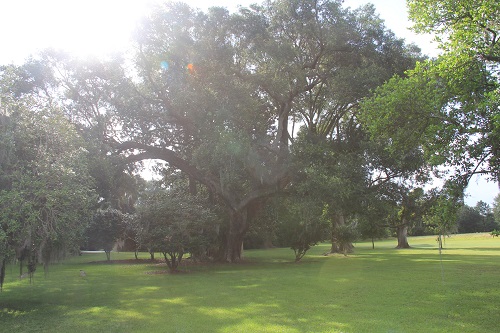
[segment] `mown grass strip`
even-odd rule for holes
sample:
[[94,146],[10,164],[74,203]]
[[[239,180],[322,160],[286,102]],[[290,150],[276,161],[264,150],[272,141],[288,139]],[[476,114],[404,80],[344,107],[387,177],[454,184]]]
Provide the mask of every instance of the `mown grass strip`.
[[[153,263],[141,264],[109,264],[95,263],[105,259],[105,254],[88,254],[70,259],[52,266],[48,276],[38,272],[34,284],[16,278],[17,268],[8,268],[4,293],[0,294],[0,321],[3,332],[297,332],[496,332],[500,318],[500,240],[487,234],[475,235],[458,235],[447,239],[443,255],[439,255],[434,237],[410,237],[411,250],[396,250],[394,240],[378,242],[374,251],[369,243],[357,243],[355,253],[347,257],[341,255],[322,256],[329,249],[327,244],[317,246],[299,263],[293,263],[293,252],[288,249],[254,250],[245,252],[245,263],[229,265],[219,264],[182,267],[183,274],[156,274],[167,268]],[[112,259],[133,259],[132,253],[113,253]],[[80,277],[79,269],[84,269],[88,276]]]

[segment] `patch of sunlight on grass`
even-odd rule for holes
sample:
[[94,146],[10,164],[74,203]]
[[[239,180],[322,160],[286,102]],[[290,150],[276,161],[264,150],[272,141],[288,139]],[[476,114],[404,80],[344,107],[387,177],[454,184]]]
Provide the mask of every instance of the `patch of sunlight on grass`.
[[242,286],[244,285],[235,286],[232,288],[239,289],[252,289],[261,287],[261,285],[259,284],[252,284],[250,285],[246,285]]
[[298,333],[303,331],[289,326],[274,324],[264,323],[260,324],[252,320],[243,320],[242,322],[236,325],[232,325],[223,329],[221,332],[226,332],[230,333],[237,332],[276,332],[278,333],[283,332],[292,333],[296,332]]
[[136,311],[119,309],[116,309],[111,312],[115,315],[115,318],[120,318],[121,320],[138,319],[147,319],[148,317]]
[[346,278],[337,278],[339,279],[334,279],[335,282],[340,283],[345,283],[350,282],[350,280]]
[[91,307],[86,309],[77,311],[83,314],[96,314],[100,313],[105,310],[105,307]]
[[16,310],[17,309],[2,308],[4,309],[0,309],[0,314],[3,314],[8,315],[14,317],[19,317],[27,315],[30,312],[26,311]]
[[427,259],[421,258],[423,259],[410,259],[410,261],[417,262],[459,262],[462,260],[448,259],[433,259],[425,258]]
[[134,287],[126,289],[126,292],[135,294],[139,294],[152,293],[160,291],[162,288],[159,286],[151,286],[135,287],[134,285]]
[[244,306],[236,307],[228,309],[224,308],[210,307],[199,307],[197,310],[202,314],[223,320],[229,318],[235,319],[246,318],[249,316],[253,317],[254,316],[273,316],[274,311],[280,308],[279,304],[273,303],[262,304],[260,303],[252,302]]
[[233,319],[245,317],[243,315],[239,316],[236,311],[228,309],[217,308],[213,307],[200,307],[196,310],[202,314],[220,319],[231,318]]
[[105,307],[96,306],[72,311],[69,313],[79,318],[83,322],[83,317],[87,316],[86,321],[90,324],[92,321],[92,317],[106,318],[110,317],[115,318],[120,318],[120,320],[131,320],[135,319],[140,320],[146,319],[145,315],[138,312],[138,311],[126,309],[120,309],[118,308],[114,309],[110,307]]
[[162,303],[174,304],[179,305],[183,305],[187,303],[185,299],[186,298],[178,297],[177,298],[173,298],[165,299],[161,300]]

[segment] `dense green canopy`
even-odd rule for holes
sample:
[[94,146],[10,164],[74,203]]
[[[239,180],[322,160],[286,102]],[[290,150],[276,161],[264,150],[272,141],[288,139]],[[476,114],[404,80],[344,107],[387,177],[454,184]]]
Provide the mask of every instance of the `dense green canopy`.
[[447,165],[457,172],[453,175],[461,190],[465,187],[473,174],[485,174],[498,181],[500,175],[499,150],[500,135],[499,84],[500,47],[498,43],[500,28],[499,20],[500,4],[496,1],[439,1],[411,0],[407,2],[410,10],[410,17],[415,23],[416,31],[435,33],[443,52],[438,58],[420,63],[404,77],[395,77],[377,90],[374,96],[364,102],[364,118],[373,136],[385,141],[393,152],[419,147],[425,151],[427,160],[436,165]]

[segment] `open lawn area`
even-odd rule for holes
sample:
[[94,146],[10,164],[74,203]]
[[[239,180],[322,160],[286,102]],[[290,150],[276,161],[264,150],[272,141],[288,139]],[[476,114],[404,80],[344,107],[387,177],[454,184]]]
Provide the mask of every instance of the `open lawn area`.
[[[245,251],[245,262],[237,264],[181,265],[182,274],[161,274],[166,266],[152,263],[132,264],[127,262],[104,264],[105,254],[85,254],[52,266],[46,278],[39,266],[32,286],[28,279],[18,280],[18,267],[8,266],[4,290],[0,295],[0,332],[107,332],[383,332],[500,332],[500,239],[486,234],[470,234],[447,237],[442,256],[438,253],[435,237],[409,237],[411,249],[395,250],[396,240],[377,241],[373,251],[370,242],[356,244],[355,253],[346,257],[341,255],[323,256],[329,247],[325,244],[314,247],[300,263],[294,263],[293,251],[289,249],[255,250]],[[133,259],[133,253],[112,253],[112,259]],[[86,271],[87,277],[80,277],[80,269]]]

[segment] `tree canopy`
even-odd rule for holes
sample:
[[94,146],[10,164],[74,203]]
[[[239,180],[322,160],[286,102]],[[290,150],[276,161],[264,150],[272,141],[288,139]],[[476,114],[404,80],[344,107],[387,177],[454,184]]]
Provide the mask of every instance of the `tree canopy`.
[[451,168],[458,190],[464,190],[473,174],[484,174],[497,181],[499,177],[498,149],[499,135],[499,86],[498,75],[500,50],[498,44],[498,15],[500,8],[497,1],[443,1],[409,0],[410,18],[415,22],[415,31],[435,33],[443,52],[438,58],[418,63],[415,69],[407,72],[405,76],[395,76],[384,85],[376,90],[374,95],[363,103],[365,123],[374,137],[387,140],[390,149],[396,152],[414,148],[422,149],[427,160],[434,165],[445,165]]
[[[200,193],[215,207],[226,212],[217,240],[225,240],[219,257],[236,262],[241,256],[243,238],[271,197],[284,198],[293,195],[316,204],[308,205],[291,199],[297,235],[306,227],[318,231],[298,249],[298,254],[324,236],[324,221],[330,222],[332,244],[339,239],[347,246],[355,235],[345,223],[364,220],[360,211],[375,211],[373,204],[392,201],[395,215],[406,229],[411,219],[402,212],[409,209],[408,199],[427,178],[428,166],[446,161],[466,174],[482,172],[494,173],[495,111],[492,100],[496,81],[488,56],[457,58],[460,64],[475,65],[460,72],[445,70],[452,60],[425,61],[416,45],[407,45],[386,28],[371,4],[354,10],[343,8],[341,0],[277,0],[249,6],[232,13],[223,8],[211,8],[204,12],[180,3],[161,4],[140,22],[134,38],[134,53],[125,57],[77,60],[58,52],[49,51],[19,67],[6,67],[2,73],[2,94],[8,91],[10,106],[24,103],[24,117],[15,118],[16,127],[32,121],[39,127],[20,135],[13,130],[1,136],[0,184],[14,188],[21,185],[13,169],[21,170],[26,184],[47,188],[57,188],[55,174],[68,176],[68,194],[81,182],[80,197],[66,196],[67,205],[90,205],[87,217],[94,216],[94,230],[116,230],[102,209],[131,214],[140,200],[138,187],[142,181],[132,175],[141,168],[141,161],[149,159],[163,160],[162,175],[182,175],[187,182],[182,195],[167,186],[164,194],[149,202],[159,212],[149,215],[142,211],[143,222],[155,227],[166,258],[165,232],[177,229],[179,237],[188,237],[196,226],[174,219],[161,219],[162,209],[170,215],[178,200],[188,203]],[[110,239],[105,240],[107,250],[116,237],[109,231]],[[474,78],[473,84],[460,77],[466,74]],[[372,236],[378,234],[373,223],[368,231]],[[175,249],[185,251],[184,245],[175,244]],[[48,135],[48,127],[55,128],[53,135]],[[468,117],[470,109],[480,114]],[[169,250],[176,259],[181,254]],[[48,175],[39,179],[42,170]]]
[[343,8],[341,1],[275,1],[240,9],[237,13],[230,14],[226,9],[212,8],[204,13],[179,4],[168,4],[159,8],[143,22],[137,34],[136,78],[127,100],[115,104],[117,114],[122,123],[122,137],[115,139],[115,149],[126,153],[128,160],[159,159],[189,175],[192,180],[204,185],[226,205],[230,218],[225,257],[230,261],[239,259],[242,239],[252,217],[267,198],[288,185],[295,171],[290,162],[290,147],[294,141],[293,123],[295,119],[305,122],[309,132],[321,137],[341,139],[346,134],[338,132],[346,120],[345,115],[355,109],[359,100],[375,87],[396,72],[400,73],[412,65],[419,51],[414,47],[406,47],[402,41],[386,30],[371,5],[352,12]]
[[2,90],[2,111],[4,117],[0,123],[0,143],[2,158],[0,162],[0,264],[7,258],[15,256],[22,262],[26,256],[22,254],[28,252],[33,265],[37,262],[43,262],[46,268],[50,261],[76,249],[86,226],[90,212],[97,198],[94,188],[94,183],[88,171],[88,154],[84,142],[75,129],[58,107],[51,104],[49,99],[43,98],[29,87],[20,87],[31,83],[24,80],[22,68],[4,67],[0,73],[0,82]]

